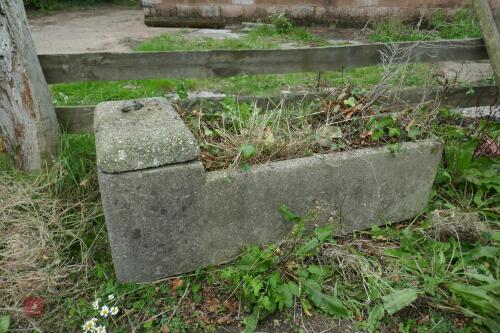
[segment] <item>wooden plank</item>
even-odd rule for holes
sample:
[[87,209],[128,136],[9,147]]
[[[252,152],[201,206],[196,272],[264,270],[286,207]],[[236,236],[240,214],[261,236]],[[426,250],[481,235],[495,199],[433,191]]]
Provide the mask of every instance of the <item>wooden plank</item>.
[[165,78],[198,78],[225,77],[252,74],[274,74],[300,72],[336,71],[348,68],[381,64],[381,52],[389,52],[390,48],[409,51],[410,62],[467,61],[488,60],[482,39],[470,39],[423,42],[406,42],[390,44],[379,43],[362,45],[332,47],[264,50],[175,51],[171,52],[104,53],[45,55],[39,56],[46,79],[50,83],[108,80],[119,80]]
[[500,88],[500,32],[498,28],[489,3],[488,0],[473,0],[473,4],[476,12],[476,14],[479,19],[484,40],[493,70],[497,86]]
[[[467,88],[463,87],[444,90],[440,88],[426,93],[424,99],[422,96],[423,93],[421,88],[410,88],[400,91],[398,95],[399,99],[407,103],[417,103],[426,100],[435,100],[436,96],[444,98],[440,101],[443,106],[458,107],[468,107],[483,106],[500,105],[500,93],[496,86],[482,86],[480,87]],[[56,112],[63,129],[70,133],[87,133],[93,131],[93,115],[95,106],[66,106],[64,107],[56,107]],[[237,98],[241,102],[247,101],[257,102],[263,109],[267,106],[276,105],[284,100],[287,104],[305,102],[310,101],[315,98],[328,95],[329,94],[314,94],[298,93],[277,96],[265,97],[255,97],[245,96]],[[204,105],[209,101],[217,108],[217,102],[221,102],[223,99],[211,98],[207,99],[201,98],[194,100],[181,101],[180,107],[188,109],[192,109]]]
[[27,171],[39,170],[48,163],[52,162],[52,157],[57,153],[59,136],[60,133],[49,90],[40,66],[32,38],[29,29],[22,0],[2,1],[0,3],[0,146],[0,152],[5,150],[13,156],[17,168]]
[[88,106],[70,106],[56,107],[56,112],[58,120],[62,130],[68,133],[86,133],[93,132],[93,122],[94,112],[95,106],[92,105]]

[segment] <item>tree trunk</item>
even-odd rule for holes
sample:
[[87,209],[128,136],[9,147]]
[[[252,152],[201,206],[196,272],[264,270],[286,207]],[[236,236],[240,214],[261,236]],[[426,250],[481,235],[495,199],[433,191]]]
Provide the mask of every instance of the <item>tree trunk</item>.
[[22,0],[0,0],[0,141],[4,146],[0,150],[4,149],[13,156],[17,167],[28,172],[38,170],[48,162],[57,151],[60,132],[48,87],[41,69],[31,36]]
[[498,28],[489,3],[488,0],[473,0],[473,4],[476,12],[476,14],[479,19],[483,36],[495,77],[497,87],[500,87],[500,33]]

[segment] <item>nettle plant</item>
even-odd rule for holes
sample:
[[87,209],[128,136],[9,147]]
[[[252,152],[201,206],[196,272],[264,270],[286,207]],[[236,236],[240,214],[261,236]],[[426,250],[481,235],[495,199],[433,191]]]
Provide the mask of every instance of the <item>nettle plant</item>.
[[327,226],[314,229],[312,233],[306,236],[304,219],[290,211],[286,206],[282,206],[280,210],[285,218],[294,224],[294,228],[291,234],[292,240],[284,246],[284,244],[277,244],[262,248],[255,246],[247,248],[239,260],[233,265],[225,267],[221,272],[221,278],[231,282],[235,287],[233,293],[245,301],[249,314],[244,320],[245,332],[251,332],[255,331],[258,321],[277,311],[282,311],[290,308],[299,301],[303,310],[308,314],[315,307],[332,316],[343,317],[349,316],[349,310],[339,299],[335,292],[324,291],[322,286],[326,279],[331,273],[331,268],[314,264],[304,265],[300,262],[313,257],[318,253],[322,244],[328,241],[335,242],[332,238],[333,226]]

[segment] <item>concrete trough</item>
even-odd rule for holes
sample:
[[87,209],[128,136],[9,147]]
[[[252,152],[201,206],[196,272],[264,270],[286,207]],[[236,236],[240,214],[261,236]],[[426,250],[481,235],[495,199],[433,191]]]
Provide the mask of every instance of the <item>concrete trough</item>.
[[250,171],[228,170],[206,172],[199,159],[200,153],[193,135],[168,102],[164,98],[141,99],[142,107],[128,112],[121,111],[129,102],[124,101],[100,103],[96,108],[95,125],[99,183],[117,280],[139,282],[150,281],[221,263],[238,254],[244,246],[265,244],[284,239],[293,226],[280,215],[279,206],[285,205],[298,214],[313,214],[316,225],[334,224],[337,235],[377,225],[411,219],[425,208],[442,152],[442,144],[433,140],[405,143],[396,157],[386,148],[368,148],[275,162],[252,167]]

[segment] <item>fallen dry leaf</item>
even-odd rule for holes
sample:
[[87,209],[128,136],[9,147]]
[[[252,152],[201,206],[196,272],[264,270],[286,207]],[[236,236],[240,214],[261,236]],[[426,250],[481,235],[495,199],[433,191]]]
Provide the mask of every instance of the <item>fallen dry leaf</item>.
[[217,319],[216,322],[218,324],[225,324],[232,323],[234,321],[229,314],[227,314]]
[[176,279],[172,282],[171,291],[174,292],[178,289],[183,286],[184,282],[182,279]]
[[220,307],[220,300],[216,298],[212,298],[212,299],[207,300],[207,309],[209,312],[213,312],[213,313],[217,312]]
[[338,100],[342,101],[346,99],[347,95],[348,95],[346,91],[343,91],[342,93],[338,95],[337,100]]
[[308,309],[304,307],[303,306],[303,310],[306,315],[306,316],[311,317],[313,315],[311,311],[309,310],[311,309]]
[[223,303],[223,304],[226,309],[233,313],[234,313],[238,312],[239,308],[239,303],[236,301],[232,301],[228,300]]
[[409,132],[410,128],[414,125],[415,121],[413,118],[405,127],[406,128],[404,128],[406,132]]
[[359,136],[362,140],[363,139],[367,137],[369,137],[373,135],[373,132],[371,131],[362,131]]
[[348,109],[352,111],[350,111],[345,114],[345,118],[348,119],[350,119],[354,113],[356,111],[352,109]]

